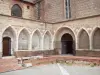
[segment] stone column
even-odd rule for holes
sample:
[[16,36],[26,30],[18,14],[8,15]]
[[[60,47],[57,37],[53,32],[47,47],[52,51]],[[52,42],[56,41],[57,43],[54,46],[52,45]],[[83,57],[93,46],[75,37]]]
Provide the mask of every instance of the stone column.
[[44,50],[44,39],[42,35],[41,41],[40,45],[41,43],[41,50]]
[[3,51],[2,44],[2,34],[0,32],[0,59],[2,56]]
[[16,36],[16,40],[15,47],[15,51],[18,51],[18,36]]
[[29,38],[29,42],[28,45],[29,43],[28,48],[30,50],[32,50],[32,36],[30,36]]
[[51,44],[50,47],[50,49],[54,49],[53,43],[53,39],[50,44]]
[[76,43],[75,41],[76,49],[77,51],[78,49],[78,41],[79,43],[78,39],[80,38],[76,38]]
[[51,49],[54,49],[54,37],[52,37],[51,44]]
[[93,48],[92,44],[93,44],[92,40],[93,41],[90,35],[90,43],[89,41],[90,45],[90,50],[94,49]]

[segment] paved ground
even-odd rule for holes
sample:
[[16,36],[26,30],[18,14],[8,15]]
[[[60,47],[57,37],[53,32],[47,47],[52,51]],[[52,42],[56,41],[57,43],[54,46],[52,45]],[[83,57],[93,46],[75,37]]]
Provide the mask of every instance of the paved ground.
[[[12,72],[0,73],[0,75],[62,75],[62,74],[57,64],[50,64],[48,65],[36,66],[34,67],[22,70],[14,71]],[[67,69],[67,72],[71,75],[100,75],[100,67],[95,67],[83,66],[85,67],[81,66],[71,66],[61,65],[66,71]]]

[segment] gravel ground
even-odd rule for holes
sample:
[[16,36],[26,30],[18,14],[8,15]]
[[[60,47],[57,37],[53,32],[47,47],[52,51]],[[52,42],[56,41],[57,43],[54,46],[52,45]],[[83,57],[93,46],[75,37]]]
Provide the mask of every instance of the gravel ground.
[[[49,65],[45,65],[37,66],[33,67],[22,70],[15,71],[3,73],[0,73],[0,75],[63,75],[60,70],[57,64],[47,64]],[[100,75],[100,66],[93,67],[87,66],[78,66],[72,65],[74,66],[70,66],[62,64],[60,65],[71,75]]]

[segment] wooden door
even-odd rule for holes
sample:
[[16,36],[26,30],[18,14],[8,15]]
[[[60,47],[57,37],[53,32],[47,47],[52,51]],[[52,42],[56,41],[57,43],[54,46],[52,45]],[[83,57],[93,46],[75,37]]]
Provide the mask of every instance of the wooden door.
[[10,56],[11,54],[11,38],[7,37],[4,37],[3,40],[3,56]]

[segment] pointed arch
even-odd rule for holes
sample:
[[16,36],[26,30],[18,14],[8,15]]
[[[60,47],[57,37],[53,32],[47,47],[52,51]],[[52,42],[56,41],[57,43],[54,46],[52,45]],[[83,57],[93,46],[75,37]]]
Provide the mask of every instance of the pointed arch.
[[41,34],[39,30],[35,30],[35,31],[32,36],[32,49],[35,50],[33,49],[37,50],[41,49],[41,38],[42,40]]
[[[2,44],[3,52],[3,56],[13,55],[12,54],[14,53],[16,45],[16,33],[13,27],[10,26],[6,28],[2,34]],[[8,52],[8,53],[7,54],[7,52]]]
[[100,49],[100,28],[98,26],[97,29],[96,27],[92,33],[92,43],[93,49]]
[[42,38],[41,32],[38,28],[36,29],[32,32],[32,37],[35,32],[39,33]]
[[22,27],[18,32],[18,38],[20,34],[23,30],[29,35],[30,32],[26,27]]
[[3,37],[4,35],[3,34],[8,31],[12,33],[14,36],[15,37],[16,37],[16,33],[15,29],[11,26],[6,27],[2,32]]
[[60,47],[61,49],[61,37],[64,35],[62,34],[69,33],[73,38],[73,40],[75,44],[75,39],[76,41],[75,36],[75,35],[73,31],[72,32],[71,28],[65,27],[60,27],[60,28],[56,30],[54,37],[54,41],[55,45],[54,43],[55,47],[55,48],[59,48]]
[[71,44],[73,51],[73,55],[75,55],[75,50],[76,46],[75,48],[76,44],[75,45],[76,42],[75,35],[72,29],[68,27],[60,27],[60,28],[56,30],[54,37],[54,48],[60,52],[57,53],[61,54],[63,53],[61,53],[63,49],[62,50],[63,44],[61,40],[62,36],[65,34],[69,34],[72,38],[73,39],[72,42],[72,46]]
[[18,49],[21,50],[28,50],[29,44],[29,40],[30,36],[28,30],[24,28],[24,29],[21,30],[18,37]]
[[22,17],[22,9],[18,4],[14,4],[11,9],[11,16]]
[[43,39],[44,45],[43,43],[44,46],[45,51],[46,50],[50,50],[52,47],[52,36],[50,32],[48,31],[46,31],[43,37],[44,41]]
[[90,43],[89,36],[85,29],[81,29],[78,35],[78,46],[79,44],[78,48],[81,49],[89,49],[90,47]]

